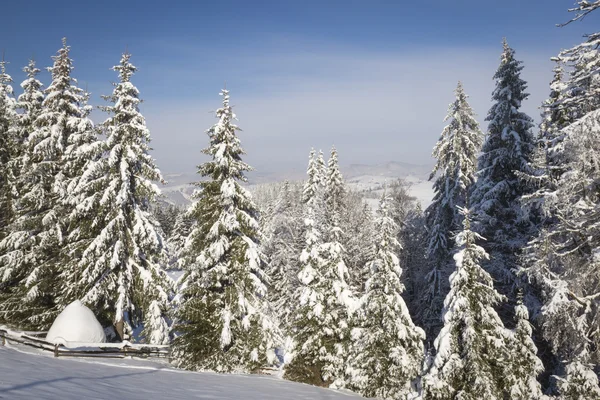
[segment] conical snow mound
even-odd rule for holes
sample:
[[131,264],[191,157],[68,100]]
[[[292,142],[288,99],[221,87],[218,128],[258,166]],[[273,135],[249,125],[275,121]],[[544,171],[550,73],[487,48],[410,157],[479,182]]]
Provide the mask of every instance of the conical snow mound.
[[102,327],[91,310],[84,305],[78,299],[67,306],[57,317],[46,336],[46,340],[54,343],[73,342],[98,343],[104,343],[106,338]]

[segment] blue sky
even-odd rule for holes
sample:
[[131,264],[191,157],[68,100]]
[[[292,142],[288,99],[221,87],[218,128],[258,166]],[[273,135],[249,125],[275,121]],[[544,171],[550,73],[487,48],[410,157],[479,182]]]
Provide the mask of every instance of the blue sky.
[[[462,80],[484,130],[491,89],[504,35],[525,65],[522,77],[529,82],[531,96],[523,108],[537,119],[539,102],[547,95],[552,66],[548,58],[581,41],[581,36],[598,25],[598,16],[593,14],[584,20],[560,29],[554,25],[570,18],[568,11],[574,0],[525,0],[337,1],[227,1],[213,2],[188,0],[167,2],[141,1],[12,1],[4,5],[0,36],[12,76],[17,83],[24,79],[20,69],[33,55],[41,66],[48,66],[63,36],[67,36],[76,68],[73,75],[92,92],[92,105],[103,105],[100,95],[109,93],[116,76],[109,68],[117,62],[126,47],[140,71],[133,79],[145,101],[142,108],[152,132],[154,155],[164,172],[191,172],[202,159],[200,149],[206,145],[205,130],[214,122],[210,112],[219,106],[219,90],[226,81],[235,105],[248,162],[264,172],[283,169],[304,168],[308,152],[312,146],[326,150],[335,143],[342,164],[399,161],[424,164],[432,162],[430,152],[443,127],[443,119],[457,81]],[[47,85],[50,76],[43,74],[40,79]],[[98,111],[93,118],[99,122],[103,117]]]

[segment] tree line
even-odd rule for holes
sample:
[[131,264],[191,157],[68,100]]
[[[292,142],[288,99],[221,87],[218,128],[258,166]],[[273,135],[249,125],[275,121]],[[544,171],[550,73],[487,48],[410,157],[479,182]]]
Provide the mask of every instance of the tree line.
[[[104,326],[113,326],[118,339],[135,335],[148,343],[171,343],[174,365],[192,370],[259,372],[262,367],[283,365],[285,379],[335,388],[347,388],[368,397],[392,399],[544,399],[600,399],[598,372],[600,361],[600,271],[598,260],[599,75],[599,34],[592,34],[581,44],[559,54],[539,127],[519,108],[528,95],[526,82],[520,77],[523,66],[505,39],[495,82],[486,134],[481,131],[461,82],[448,109],[447,123],[432,153],[437,162],[431,175],[435,193],[431,205],[423,211],[401,183],[386,187],[374,214],[361,196],[348,190],[340,171],[337,151],[333,147],[326,163],[322,152],[310,152],[306,181],[277,184],[259,206],[244,185],[250,166],[245,162],[228,90],[222,90],[222,107],[216,111],[217,122],[207,130],[208,145],[203,151],[210,159],[198,167],[199,178],[192,205],[174,218],[152,210],[160,193],[161,174],[149,153],[150,136],[139,108],[139,91],[130,81],[136,70],[127,52],[113,69],[120,77],[106,103],[107,120],[95,126],[90,119],[89,94],[77,86],[66,40],[53,60],[51,84],[43,91],[34,60],[24,70],[23,93],[15,99],[4,60],[0,64],[0,321],[24,329],[46,330],[60,311],[77,298],[91,308]],[[600,2],[579,1],[574,22],[600,6]],[[174,283],[165,272],[169,265],[182,269],[183,275]]]

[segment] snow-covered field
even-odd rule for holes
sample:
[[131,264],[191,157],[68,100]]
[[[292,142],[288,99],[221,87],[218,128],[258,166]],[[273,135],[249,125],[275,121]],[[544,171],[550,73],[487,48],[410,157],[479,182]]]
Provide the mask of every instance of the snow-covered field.
[[[409,193],[417,199],[425,209],[431,202],[433,195],[432,182],[427,180],[433,165],[417,165],[395,162],[390,162],[379,165],[351,165],[342,168],[342,173],[350,190],[357,192],[371,192],[373,198],[366,198],[369,204],[376,208],[384,186],[390,184],[398,178],[404,179],[409,185]],[[167,174],[168,185],[161,187],[167,202],[176,205],[186,205],[190,203],[192,194],[195,189],[190,183],[198,180],[198,176],[193,174]],[[306,178],[306,171],[296,171],[290,172],[280,171],[251,179],[250,190],[254,190],[258,187],[276,182],[291,181],[298,181]]]
[[165,363],[142,360],[100,360],[53,358],[51,354],[39,354],[24,348],[0,347],[0,400],[89,400],[100,399],[153,400],[204,399],[227,400],[270,400],[275,399],[298,400],[348,400],[362,398],[354,394],[336,391],[290,382],[275,377],[251,375],[224,375],[212,373],[198,373],[176,370]]

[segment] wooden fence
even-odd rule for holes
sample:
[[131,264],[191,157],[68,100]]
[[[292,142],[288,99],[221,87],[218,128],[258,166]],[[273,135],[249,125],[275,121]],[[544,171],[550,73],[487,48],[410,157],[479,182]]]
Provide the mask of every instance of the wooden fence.
[[164,358],[170,360],[170,348],[166,345],[157,345],[135,344],[125,341],[121,343],[92,343],[72,342],[54,343],[44,340],[46,332],[24,332],[11,330],[4,327],[0,327],[0,345],[3,346],[7,343],[18,343],[30,347],[53,353],[55,357],[88,357],[111,358],[123,358],[131,356],[142,358]]

